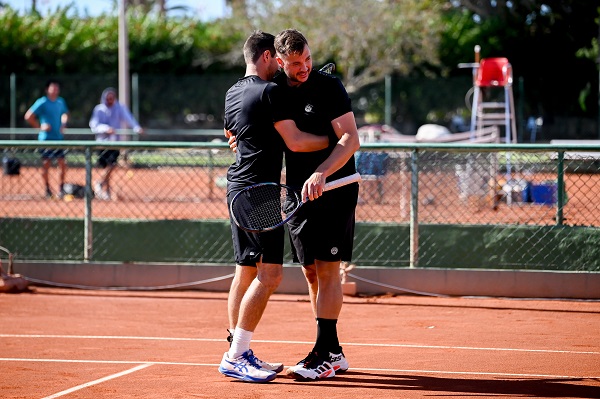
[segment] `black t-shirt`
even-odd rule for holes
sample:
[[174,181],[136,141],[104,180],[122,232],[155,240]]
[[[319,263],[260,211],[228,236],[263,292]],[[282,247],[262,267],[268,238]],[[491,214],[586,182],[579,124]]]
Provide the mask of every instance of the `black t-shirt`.
[[273,91],[277,91],[278,87],[274,83],[265,81],[252,74],[241,79],[227,91],[225,102],[225,108],[224,127],[235,134],[237,143],[236,160],[229,168],[227,174],[228,185],[227,189],[228,193],[255,183],[266,182],[279,182],[281,175],[284,141],[273,126],[273,120],[271,98]]
[[[273,97],[273,113],[274,121],[278,121],[290,119],[294,120],[300,130],[317,135],[329,135],[329,147],[323,150],[312,152],[292,152],[286,148],[286,183],[291,186],[301,187],[305,181],[326,158],[330,155],[338,140],[331,122],[335,119],[347,113],[352,111],[350,99],[342,83],[337,77],[313,70],[310,75],[308,80],[299,86],[291,87],[287,85],[285,73],[276,76],[274,80],[281,88]],[[354,158],[353,156],[344,166],[329,177],[328,181],[347,176],[356,172]]]

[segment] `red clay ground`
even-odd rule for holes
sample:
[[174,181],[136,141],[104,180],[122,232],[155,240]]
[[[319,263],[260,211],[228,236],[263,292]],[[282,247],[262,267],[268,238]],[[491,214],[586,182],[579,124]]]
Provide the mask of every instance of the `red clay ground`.
[[[225,201],[225,190],[221,184],[227,168],[173,167],[164,167],[156,169],[138,169],[120,168],[115,171],[112,181],[114,201],[93,200],[92,217],[109,218],[166,219],[228,219]],[[456,176],[451,173],[424,173],[420,174],[419,188],[420,192],[419,219],[422,223],[493,224],[530,224],[551,225],[555,223],[556,207],[530,203],[514,203],[510,206],[503,200],[494,211],[491,200],[484,192],[481,196],[461,199]],[[61,201],[51,201],[44,199],[39,168],[23,167],[19,176],[0,176],[0,216],[17,217],[84,217],[84,200],[78,199],[69,202]],[[367,180],[361,182],[361,200],[356,212],[358,221],[391,222],[409,223],[410,217],[410,175],[405,172],[388,173],[380,182]],[[596,200],[600,197],[600,174],[567,174],[565,178],[568,200],[564,210],[565,225],[600,226],[600,208]],[[85,180],[85,171],[80,168],[69,168],[67,181],[82,184]],[[545,174],[539,174],[534,176],[536,183],[556,177]],[[58,187],[55,167],[51,171],[52,187]],[[98,179],[94,168],[93,180]]]
[[[362,298],[346,297],[338,329],[351,370],[330,380],[310,383],[296,381],[282,376],[267,384],[244,383],[219,375],[217,368],[227,344],[226,294],[197,291],[167,292],[119,292],[34,288],[34,293],[0,294],[1,346],[0,398],[72,398],[85,399],[114,398],[259,398],[264,399],[301,398],[465,398],[600,398],[600,302],[515,300],[480,298],[436,298],[407,296]],[[261,358],[292,365],[309,351],[315,334],[314,320],[306,297],[276,294],[272,299],[254,336],[253,348]]]

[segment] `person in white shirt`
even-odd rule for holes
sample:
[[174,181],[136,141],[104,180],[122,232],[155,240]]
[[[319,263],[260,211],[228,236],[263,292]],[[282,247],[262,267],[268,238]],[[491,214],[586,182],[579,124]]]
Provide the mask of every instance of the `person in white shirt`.
[[[102,92],[100,103],[95,106],[89,123],[92,132],[96,134],[96,141],[121,141],[121,136],[117,130],[124,128],[129,128],[138,134],[143,134],[143,130],[126,106],[120,103],[117,98],[117,94],[115,88],[109,87]],[[104,149],[99,151],[98,164],[99,167],[105,169],[103,176],[99,181],[96,181],[94,186],[95,196],[100,199],[107,200],[111,199],[110,177],[117,163],[120,152],[118,149]]]

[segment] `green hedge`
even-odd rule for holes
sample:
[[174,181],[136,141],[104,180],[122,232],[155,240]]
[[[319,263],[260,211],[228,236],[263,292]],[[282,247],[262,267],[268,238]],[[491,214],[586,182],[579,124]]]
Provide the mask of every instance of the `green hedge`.
[[[600,271],[600,229],[562,226],[516,226],[499,230],[492,226],[419,225],[420,252],[419,267],[446,268],[517,269],[581,271]],[[230,222],[221,220],[175,220],[153,221],[118,220],[95,220],[93,224],[94,237],[110,237],[102,240],[94,238],[92,261],[141,262],[233,263]],[[0,218],[0,245],[16,253],[16,260],[83,260],[84,246],[83,221],[67,219],[44,219]],[[409,267],[409,225],[366,223],[358,223],[356,227],[354,261],[359,266]],[[527,250],[533,245],[542,246],[548,250],[530,254]],[[542,242],[532,243],[531,237],[540,235],[540,228],[544,230]],[[402,237],[403,245],[388,245]]]

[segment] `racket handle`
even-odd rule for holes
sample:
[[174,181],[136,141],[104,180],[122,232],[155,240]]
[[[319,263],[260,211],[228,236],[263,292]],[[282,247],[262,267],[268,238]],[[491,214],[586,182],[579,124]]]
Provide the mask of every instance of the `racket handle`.
[[351,175],[338,179],[329,182],[325,184],[324,191],[332,190],[333,189],[356,182],[360,182],[362,179],[361,180],[361,176],[358,172]]

